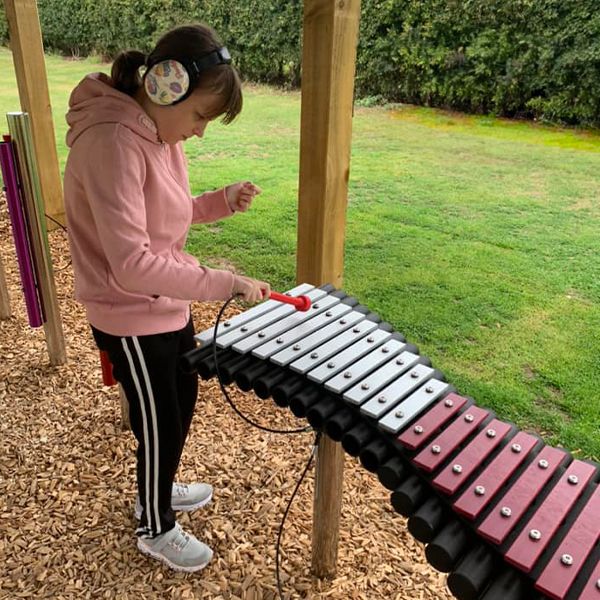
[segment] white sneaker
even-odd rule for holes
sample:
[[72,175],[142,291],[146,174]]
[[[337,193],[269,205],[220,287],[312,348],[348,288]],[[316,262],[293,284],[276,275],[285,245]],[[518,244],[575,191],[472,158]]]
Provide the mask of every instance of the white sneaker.
[[[174,483],[172,489],[172,509],[175,511],[192,511],[202,507],[209,503],[212,499],[213,489],[211,485],[204,483],[184,484],[178,483]],[[136,497],[134,512],[136,518],[140,521],[142,513],[142,508],[139,497]]]
[[207,545],[201,542],[193,535],[185,532],[177,522],[174,528],[165,533],[154,538],[145,538],[139,537],[137,543],[138,548],[141,552],[154,558],[164,563],[174,570],[188,572],[194,572],[206,567],[212,558],[213,552]]

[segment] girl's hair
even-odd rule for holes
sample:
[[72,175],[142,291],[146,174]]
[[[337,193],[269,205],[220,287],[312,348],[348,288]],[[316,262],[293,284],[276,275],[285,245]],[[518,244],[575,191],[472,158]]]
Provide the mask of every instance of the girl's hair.
[[[161,37],[152,52],[148,55],[136,50],[122,51],[114,61],[111,72],[111,78],[116,89],[129,95],[133,96],[143,84],[140,67],[154,64],[163,60],[170,59],[184,61],[200,57],[222,47],[222,43],[212,28],[202,24],[194,24],[174,28]],[[231,123],[242,109],[242,95],[240,78],[235,68],[230,64],[221,64],[203,71],[197,80],[195,88],[204,90],[219,96],[223,102],[215,113],[215,117],[223,115],[221,120],[226,124]]]

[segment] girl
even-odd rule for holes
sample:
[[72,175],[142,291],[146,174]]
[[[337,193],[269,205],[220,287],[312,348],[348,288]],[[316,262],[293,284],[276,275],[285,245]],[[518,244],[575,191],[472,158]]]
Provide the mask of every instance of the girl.
[[182,142],[193,136],[202,137],[208,123],[218,117],[229,124],[242,109],[241,83],[227,52],[211,29],[203,25],[180,26],[164,35],[148,57],[137,51],[122,52],[114,62],[110,77],[101,73],[89,74],[73,91],[69,102],[67,143],[70,150],[65,172],[64,189],[77,299],[84,304],[97,346],[108,352],[116,379],[121,383],[129,402],[131,425],[137,440],[138,549],[178,570],[195,571],[207,565],[213,551],[178,525],[173,511],[196,509],[211,500],[212,488],[206,484],[173,483],[192,417],[197,394],[197,375],[186,375],[178,369],[178,357],[195,346],[189,301],[223,300],[237,293],[253,304],[271,291],[268,283],[201,266],[183,250],[190,223],[210,222],[247,210],[261,189],[249,182],[235,183],[217,191],[191,197]]

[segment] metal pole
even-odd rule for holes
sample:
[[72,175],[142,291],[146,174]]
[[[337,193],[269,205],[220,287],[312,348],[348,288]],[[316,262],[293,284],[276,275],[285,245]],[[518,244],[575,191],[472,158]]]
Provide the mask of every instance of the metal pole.
[[32,258],[35,267],[41,300],[47,345],[51,364],[58,365],[66,363],[66,352],[61,317],[56,292],[52,263],[45,222],[44,206],[33,145],[29,115],[22,112],[7,113],[7,119],[10,133],[15,145],[18,166],[24,197],[24,209],[30,232]]

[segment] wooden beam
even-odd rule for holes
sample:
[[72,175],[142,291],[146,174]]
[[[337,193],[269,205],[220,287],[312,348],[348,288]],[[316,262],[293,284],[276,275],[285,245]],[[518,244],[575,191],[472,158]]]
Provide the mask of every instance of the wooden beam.
[[[65,215],[61,180],[57,154],[53,120],[47,78],[44,53],[37,5],[35,0],[3,0],[9,29],[10,45],[12,52],[22,112],[30,113],[36,158],[38,166],[45,212],[54,219],[64,225]],[[48,219],[48,229],[52,229],[57,225]]]
[[[354,80],[360,6],[360,0],[304,0],[301,130],[297,262],[297,281],[319,285],[327,282],[341,287],[343,274],[346,212],[350,156]],[[318,447],[313,516],[313,538],[312,571],[318,577],[334,577],[336,570],[339,523],[342,494],[344,453],[339,445],[324,436]]]
[[350,155],[354,78],[360,4],[360,0],[307,0],[304,4],[304,21],[300,163],[297,277],[301,281],[341,283],[343,272],[343,258]]
[[0,258],[0,319],[6,319],[11,317],[11,310],[10,301],[3,263]]

